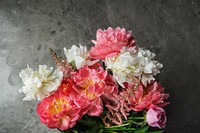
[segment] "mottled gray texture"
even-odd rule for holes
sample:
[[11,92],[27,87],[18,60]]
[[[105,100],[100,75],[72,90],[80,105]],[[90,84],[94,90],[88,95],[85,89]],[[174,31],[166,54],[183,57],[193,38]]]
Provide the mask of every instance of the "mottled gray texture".
[[200,129],[199,125],[200,121],[200,80],[199,76],[200,72],[200,3],[198,0],[0,0],[0,72],[1,76],[0,89],[0,133],[33,133],[58,132],[55,130],[51,130],[39,122],[35,109],[37,101],[25,102],[22,101],[23,95],[18,93],[18,90],[22,84],[18,74],[28,64],[32,67],[36,68],[38,64],[54,65],[48,52],[47,48],[52,47],[58,53],[63,55],[63,47],[69,48],[71,45],[80,43],[89,47],[92,46],[90,39],[95,38],[95,33],[98,28],[106,28],[109,26],[115,27],[119,26],[132,30],[138,45],[149,49],[157,54],[157,59],[164,64],[163,72],[158,76],[158,80],[162,81],[163,85],[166,87],[166,91],[170,93],[170,98],[171,104],[166,109],[168,117],[168,123],[165,132],[184,133],[198,132]]

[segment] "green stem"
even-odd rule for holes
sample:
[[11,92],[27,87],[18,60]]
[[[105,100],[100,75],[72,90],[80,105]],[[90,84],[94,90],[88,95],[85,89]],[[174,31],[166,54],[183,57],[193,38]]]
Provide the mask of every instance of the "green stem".
[[127,124],[117,125],[117,126],[105,127],[105,129],[108,128],[114,128],[123,127],[129,125],[129,123],[125,123]]
[[90,121],[83,120],[79,120],[80,123],[86,125],[90,126],[88,125],[94,125],[94,122]]
[[144,120],[146,118],[144,117],[131,117],[133,118],[129,118],[129,120],[133,120],[131,119],[138,120]]
[[65,131],[61,130],[58,128],[57,128],[61,133],[65,133]]
[[132,120],[128,120],[124,122],[132,123],[138,125],[143,125],[145,123],[143,122],[136,122]]

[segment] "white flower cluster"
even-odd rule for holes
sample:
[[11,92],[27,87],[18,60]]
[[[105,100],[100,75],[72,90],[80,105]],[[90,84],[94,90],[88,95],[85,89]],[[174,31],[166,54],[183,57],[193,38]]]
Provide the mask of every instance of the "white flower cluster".
[[75,45],[74,45],[70,48],[72,49],[68,49],[64,48],[64,53],[67,58],[68,63],[69,62],[73,62],[74,60],[77,69],[79,69],[86,65],[90,66],[96,63],[97,61],[98,63],[98,60],[94,60],[94,61],[89,60],[89,54],[87,49],[86,46],[79,45],[79,47],[78,47]]
[[106,58],[105,62],[107,67],[107,69],[111,69],[113,73],[113,75],[119,84],[123,87],[124,87],[123,84],[125,82],[132,83],[135,81],[139,81],[139,80],[146,86],[148,82],[152,81],[150,80],[155,80],[154,76],[159,73],[160,73],[160,69],[164,66],[162,64],[154,60],[155,54],[149,51],[150,50],[146,50],[139,48],[134,48],[136,47],[132,48],[123,48],[118,56]]
[[24,84],[24,86],[18,91],[21,93],[27,94],[26,95],[26,97],[22,100],[32,100],[38,98],[36,99],[41,100],[44,98],[48,96],[55,91],[56,91],[61,82],[63,77],[63,72],[58,69],[57,68],[54,72],[52,67],[49,68],[45,65],[39,65],[39,70],[34,70],[28,66],[29,67],[24,70],[22,70],[19,74],[19,75],[22,79],[22,81]]

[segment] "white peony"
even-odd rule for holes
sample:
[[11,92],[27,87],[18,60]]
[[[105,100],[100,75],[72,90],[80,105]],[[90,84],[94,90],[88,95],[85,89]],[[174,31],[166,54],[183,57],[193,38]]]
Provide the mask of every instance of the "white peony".
[[56,91],[59,86],[61,83],[63,76],[63,72],[57,69],[54,72],[52,67],[48,67],[45,65],[39,65],[39,70],[34,70],[28,66],[29,67],[24,70],[22,70],[19,74],[19,75],[22,79],[22,81],[24,84],[24,86],[18,91],[21,93],[27,94],[26,95],[26,97],[22,100],[32,100],[38,98],[36,99],[41,100],[46,97],[50,95],[55,91]]
[[92,61],[87,58],[89,58],[89,54],[87,49],[86,46],[79,45],[79,47],[78,47],[75,45],[74,45],[70,48],[72,49],[68,49],[64,48],[64,53],[67,58],[68,63],[69,62],[73,62],[74,60],[77,69],[79,69],[86,65],[90,66],[96,63],[97,62],[99,61],[97,60]]
[[158,73],[159,73],[163,65],[154,60],[155,54],[151,52],[148,50],[146,50],[138,48],[124,48],[120,51],[122,52],[116,57],[112,57],[106,58],[105,63],[107,67],[107,69],[111,69],[113,71],[113,75],[114,77],[121,86],[124,87],[123,84],[125,82],[133,83],[133,82],[138,80],[140,81],[146,86],[148,82],[152,81],[150,80],[155,80],[154,76]]

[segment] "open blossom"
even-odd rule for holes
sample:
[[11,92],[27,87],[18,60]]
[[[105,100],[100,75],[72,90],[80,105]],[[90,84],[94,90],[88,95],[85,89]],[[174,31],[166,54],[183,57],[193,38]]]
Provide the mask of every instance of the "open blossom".
[[74,81],[72,80],[74,79],[69,78],[65,79],[67,78],[63,79],[62,83],[59,87],[57,91],[60,93],[64,94],[66,97],[70,97],[77,106],[77,107],[81,108],[81,110],[80,114],[82,114],[82,115],[86,113],[87,112],[87,108],[88,106],[91,102],[87,99],[86,99],[77,92],[76,91],[76,85]]
[[[136,91],[135,89],[134,91],[132,87],[127,88],[126,92],[122,92],[127,94],[125,95],[124,95],[129,103],[130,107],[135,111],[141,111],[145,109],[149,109],[154,106],[164,107],[165,106],[170,103],[163,101],[169,97],[169,94],[165,93],[164,89],[162,85],[156,82],[153,82],[149,84],[145,88],[143,85],[139,85],[136,89],[135,87]],[[127,92],[129,93],[126,93]]]
[[64,95],[73,99],[74,99],[74,104],[75,102],[77,106],[81,108],[80,114],[84,115],[85,114],[87,113],[91,115],[92,116],[97,116],[101,113],[103,108],[102,105],[103,104],[101,98],[97,98],[93,100],[91,100],[87,98],[84,97],[81,93],[77,92],[77,87],[74,81],[70,78],[66,79],[64,79],[58,90],[59,92],[64,94]]
[[105,62],[107,67],[107,69],[111,69],[113,71],[113,75],[114,77],[121,86],[124,87],[123,84],[124,82],[128,82],[129,83],[141,81],[145,86],[153,80],[155,80],[154,76],[158,73],[159,73],[161,68],[162,68],[162,64],[154,60],[155,54],[149,51],[150,50],[145,50],[138,48],[126,48],[124,47],[119,55],[115,57],[110,57],[106,58]]
[[54,70],[53,69],[52,67],[48,67],[45,65],[39,65],[39,70],[33,70],[33,69],[29,67],[19,73],[19,75],[22,79],[22,81],[24,84],[24,85],[19,91],[26,94],[26,97],[22,100],[32,100],[38,98],[36,99],[41,100],[46,97],[50,95],[55,91],[56,91],[61,82],[63,77],[63,73],[58,69]]
[[147,111],[146,118],[147,123],[152,127],[164,128],[167,120],[166,113],[164,109],[156,106],[155,106],[151,108]]
[[77,124],[76,123],[82,116],[80,113],[81,108],[78,107],[71,98],[66,96],[58,91],[52,95],[42,100],[37,106],[37,112],[40,118],[41,122],[45,124],[50,128],[58,128],[62,130],[65,130],[73,127]]
[[74,60],[77,69],[81,68],[86,65],[90,66],[96,63],[98,60],[91,61],[89,58],[89,54],[87,50],[86,46],[82,46],[81,44],[78,48],[76,45],[74,45],[70,48],[72,49],[68,49],[64,48],[64,52],[67,58],[68,63],[69,62],[73,62]]
[[88,108],[88,114],[92,116],[98,116],[102,113],[103,109],[102,99],[99,97],[105,94],[109,94],[116,90],[116,85],[111,83],[113,79],[112,79],[110,75],[108,75],[106,71],[104,71],[102,67],[96,68],[91,68],[87,66],[86,66],[81,69],[77,70],[79,71],[73,75],[72,78],[76,84],[77,86],[77,88],[75,88],[76,92],[78,92],[80,96],[81,96],[85,99],[88,99],[90,102],[90,104]]
[[130,47],[135,45],[135,41],[131,31],[127,31],[123,28],[119,28],[113,29],[110,27],[106,30],[104,30],[98,29],[96,35],[96,40],[92,40],[92,41],[95,45],[95,46],[91,48],[90,53],[90,57],[94,59],[100,59],[104,60],[105,58],[110,56],[114,56],[118,54],[124,45],[125,46]]

